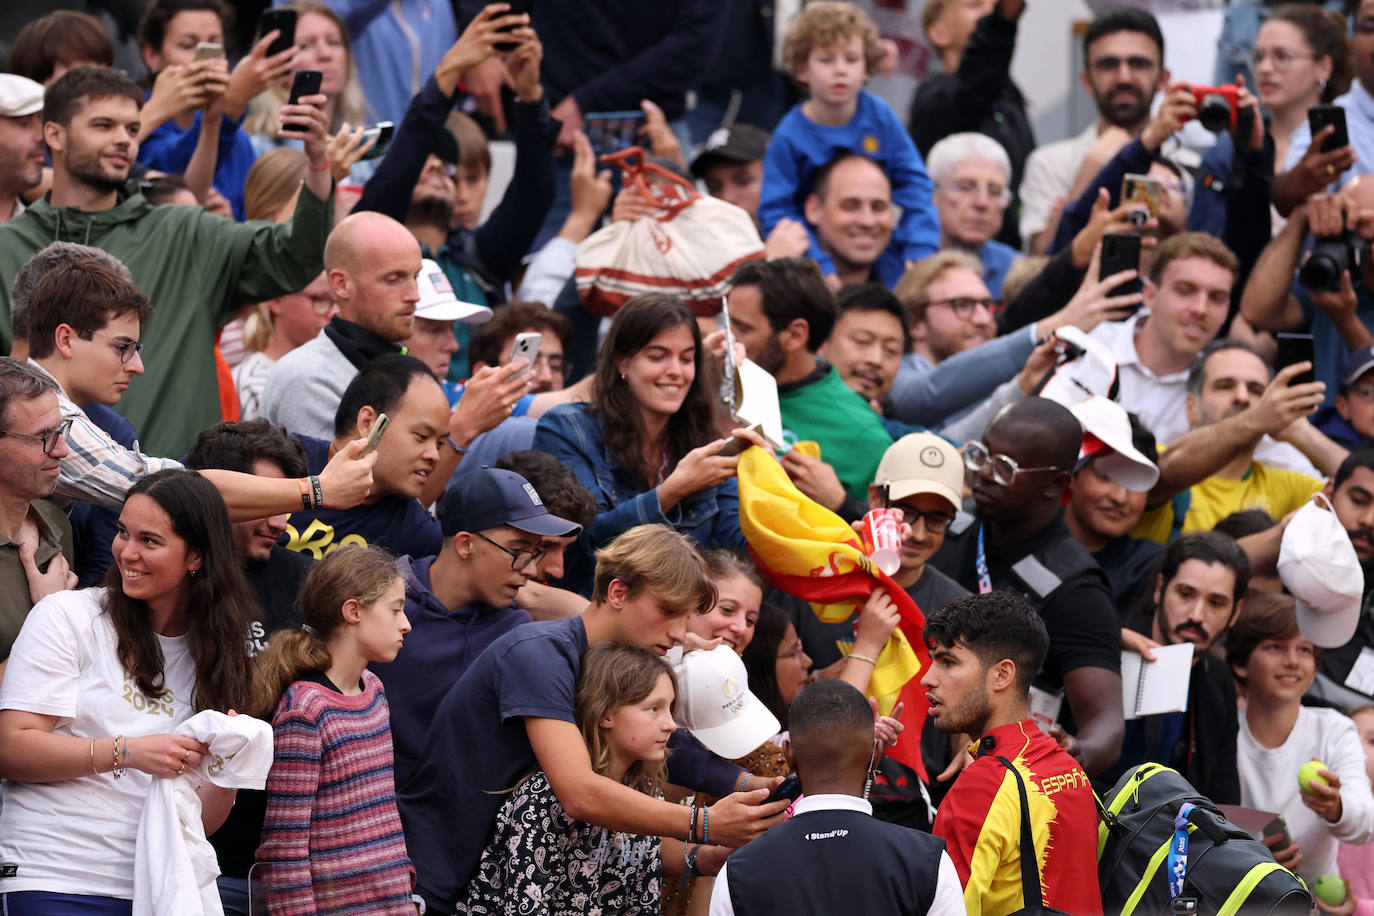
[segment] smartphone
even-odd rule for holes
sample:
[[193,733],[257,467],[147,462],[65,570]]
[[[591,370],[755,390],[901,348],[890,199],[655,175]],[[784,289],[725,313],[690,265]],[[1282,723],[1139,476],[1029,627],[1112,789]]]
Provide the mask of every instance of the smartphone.
[[[498,15],[514,15],[527,14],[531,13],[532,0],[507,0],[510,9]],[[492,48],[499,53],[508,54],[520,46],[518,42],[494,42]],[[507,27],[497,31],[504,32],[513,31],[514,27]]]
[[[1107,233],[1102,236],[1102,246],[1098,277],[1104,278],[1128,269],[1140,270],[1141,236],[1137,233]],[[1130,295],[1141,291],[1141,282],[1138,276],[1134,279],[1124,282],[1108,292],[1108,296]]]
[[1311,135],[1314,137],[1320,130],[1334,124],[1335,132],[1322,143],[1321,152],[1329,152],[1349,144],[1345,109],[1340,105],[1324,104],[1308,108],[1308,117]]
[[[318,94],[322,84],[322,75],[320,71],[303,69],[296,71],[293,79],[288,103],[293,105],[298,104],[301,98]],[[282,125],[281,132],[295,132],[304,133],[305,129],[292,125]]]
[[542,334],[538,332],[523,332],[516,335],[507,363],[523,358],[529,361],[529,366],[514,374],[511,378],[516,378],[533,367],[534,362],[538,354],[542,340]]
[[[1315,366],[1314,346],[1313,336],[1309,334],[1280,333],[1276,335],[1278,345],[1276,365],[1280,369],[1305,360]],[[1315,381],[1314,371],[1310,369],[1292,378],[1290,385],[1302,384]]]
[[798,775],[794,773],[787,776],[769,795],[764,804],[772,803],[784,799],[795,801],[804,792]]
[[390,121],[384,121],[369,127],[365,129],[362,142],[366,143],[367,139],[376,136],[376,143],[368,152],[362,156],[362,160],[376,159],[385,155],[389,147],[394,131],[394,123]]
[[295,10],[278,8],[265,10],[261,15],[257,34],[259,39],[275,30],[280,33],[267,48],[267,57],[282,53],[295,44],[295,32],[298,14]]
[[364,458],[379,447],[380,441],[383,433],[391,421],[385,413],[380,413],[371,427],[367,436],[367,440],[362,450],[355,456],[355,460]]
[[751,441],[740,437],[732,437],[720,451],[716,453],[720,457],[732,457],[738,455],[753,444]]
[[194,58],[197,61],[221,58],[224,56],[224,49],[222,43],[212,42],[202,42],[197,44],[195,51]]
[[1279,813],[1260,832],[1261,840],[1267,836],[1280,835],[1282,839],[1279,849],[1284,849],[1292,845],[1293,841],[1283,816]]
[[1158,218],[1164,189],[1162,181],[1140,174],[1126,174],[1123,178],[1122,190],[1120,200],[1122,204],[1129,203],[1137,204],[1128,212],[1128,219],[1136,228],[1144,230],[1150,218]]
[[585,116],[583,128],[597,157],[618,152],[632,146],[640,144],[646,116],[640,111],[591,112]]

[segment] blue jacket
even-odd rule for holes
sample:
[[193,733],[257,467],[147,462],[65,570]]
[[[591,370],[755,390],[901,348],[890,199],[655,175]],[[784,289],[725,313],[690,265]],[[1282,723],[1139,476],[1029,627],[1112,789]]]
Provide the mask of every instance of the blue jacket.
[[[239,130],[239,123],[226,117],[221,123],[219,135],[217,164],[212,183],[214,188],[230,202],[235,220],[244,221],[244,186],[247,175],[257,156],[248,135]],[[191,127],[183,131],[172,121],[163,122],[139,147],[138,161],[150,168],[173,174],[180,174],[186,170],[199,139],[202,117],[198,112]]]
[[703,548],[745,546],[745,541],[739,525],[737,480],[731,480],[698,492],[665,513],[659,507],[657,488],[644,489],[642,482],[621,469],[605,440],[598,412],[587,404],[570,404],[557,407],[540,418],[535,434],[534,449],[548,453],[565,464],[596,499],[598,511],[595,521],[580,534],[577,552],[570,552],[562,587],[589,594],[594,570],[594,551],[629,529],[644,524],[665,524],[697,541]]

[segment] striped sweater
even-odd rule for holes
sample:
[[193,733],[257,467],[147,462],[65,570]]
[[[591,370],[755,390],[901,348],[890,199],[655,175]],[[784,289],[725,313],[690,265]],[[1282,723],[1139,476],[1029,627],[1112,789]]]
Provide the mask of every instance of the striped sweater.
[[268,802],[261,843],[257,855],[273,916],[308,916],[330,914],[367,914],[371,916],[413,916],[415,909],[410,897],[414,870],[409,859],[396,806],[388,704],[379,678],[364,670],[362,693],[349,697],[316,680],[296,681],[288,687],[274,715],[275,759],[267,781]]

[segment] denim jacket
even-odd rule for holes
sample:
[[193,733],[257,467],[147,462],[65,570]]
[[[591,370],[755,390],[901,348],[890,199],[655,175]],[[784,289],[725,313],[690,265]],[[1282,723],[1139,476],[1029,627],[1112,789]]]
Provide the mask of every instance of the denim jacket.
[[656,487],[644,491],[641,481],[619,468],[618,462],[605,442],[599,413],[587,404],[568,404],[555,408],[541,417],[536,429],[533,447],[560,460],[574,473],[580,483],[590,491],[597,502],[598,516],[580,535],[577,556],[570,555],[563,587],[579,591],[590,590],[595,550],[631,528],[643,524],[665,524],[698,542],[703,548],[744,546],[745,541],[739,525],[737,480],[732,479],[694,494],[664,513],[660,508]]

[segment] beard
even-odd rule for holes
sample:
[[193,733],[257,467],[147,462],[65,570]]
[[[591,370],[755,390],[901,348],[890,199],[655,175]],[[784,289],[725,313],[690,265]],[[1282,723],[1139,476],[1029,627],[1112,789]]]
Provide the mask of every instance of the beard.
[[[127,181],[129,172],[127,168],[121,172],[110,172],[102,167],[99,152],[91,152],[74,147],[68,153],[66,159],[66,169],[72,178],[99,191],[108,192],[121,190]],[[131,151],[129,155],[131,162],[133,155]]]
[[770,374],[776,377],[786,364],[787,356],[776,335],[770,335],[767,345],[752,359],[756,364]]
[[452,219],[453,204],[450,198],[434,194],[427,194],[412,200],[407,216],[407,221],[415,225],[432,226],[448,230]]
[[15,151],[0,146],[0,181],[4,182],[0,189],[10,194],[17,196],[38,185],[42,179],[42,163],[33,163],[29,158],[28,153],[21,154]]
[[[1096,100],[1099,113],[1109,124],[1130,130],[1142,122],[1149,114],[1151,99],[1146,97],[1137,87],[1117,85]],[[1131,101],[1110,102],[1110,97],[1123,89],[1131,92]]]

